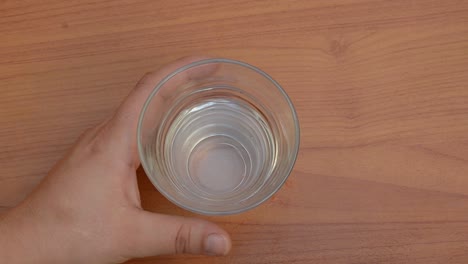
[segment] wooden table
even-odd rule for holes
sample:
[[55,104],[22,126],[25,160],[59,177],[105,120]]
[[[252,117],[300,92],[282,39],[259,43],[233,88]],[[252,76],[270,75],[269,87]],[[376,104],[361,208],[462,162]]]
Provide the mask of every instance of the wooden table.
[[[155,69],[181,56],[200,53],[243,60],[264,69],[282,84],[296,105],[301,123],[301,150],[294,170],[285,187],[261,207],[239,215],[210,218],[225,227],[232,235],[234,245],[231,256],[223,258],[183,256],[136,260],[131,263],[468,263],[468,1],[400,0],[385,1],[355,0],[199,1],[102,0],[62,1],[62,0],[0,1],[0,210],[6,210],[21,201],[35,186],[84,129],[96,124],[111,113],[144,72]],[[139,180],[144,208],[149,210],[172,214],[191,215],[165,200],[140,172]]]

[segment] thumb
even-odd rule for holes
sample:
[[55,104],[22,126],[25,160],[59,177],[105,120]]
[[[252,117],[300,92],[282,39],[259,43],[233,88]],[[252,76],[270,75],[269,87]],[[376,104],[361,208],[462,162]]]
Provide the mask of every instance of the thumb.
[[215,224],[204,220],[193,218],[158,214],[145,211],[139,211],[133,222],[135,225],[136,232],[133,232],[134,244],[136,252],[132,252],[135,257],[143,257],[170,254],[182,254],[186,253],[193,254],[216,255],[225,255],[230,251],[231,245],[231,241],[229,235],[225,231]]

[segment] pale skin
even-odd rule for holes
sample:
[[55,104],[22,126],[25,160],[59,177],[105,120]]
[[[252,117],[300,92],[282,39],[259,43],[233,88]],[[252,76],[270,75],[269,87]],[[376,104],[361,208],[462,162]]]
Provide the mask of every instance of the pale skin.
[[205,57],[191,57],[181,59],[143,77],[112,116],[97,126],[86,131],[69,151],[53,168],[40,184],[22,203],[0,216],[0,263],[121,263],[132,258],[170,254],[186,253],[212,255],[226,255],[231,247],[231,241],[227,232],[215,224],[201,219],[164,215],[142,210],[136,176],[136,170],[140,164],[137,151],[136,132],[138,116],[146,99],[157,83],[169,73],[186,64]]

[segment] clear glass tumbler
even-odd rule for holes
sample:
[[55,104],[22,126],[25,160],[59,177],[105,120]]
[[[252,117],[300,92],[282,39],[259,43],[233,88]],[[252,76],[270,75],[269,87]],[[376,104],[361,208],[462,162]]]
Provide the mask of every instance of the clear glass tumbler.
[[167,76],[157,85],[144,105],[138,124],[138,148],[142,165],[148,177],[159,191],[172,202],[183,208],[197,213],[213,215],[234,214],[253,208],[271,197],[284,183],[292,170],[299,148],[299,124],[293,105],[285,92],[276,81],[260,69],[242,62],[226,59],[205,59],[182,67]]

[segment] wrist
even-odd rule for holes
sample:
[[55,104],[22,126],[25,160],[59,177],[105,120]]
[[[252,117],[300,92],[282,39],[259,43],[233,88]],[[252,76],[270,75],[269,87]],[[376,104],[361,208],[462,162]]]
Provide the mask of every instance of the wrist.
[[41,256],[41,242],[38,238],[38,234],[35,231],[35,224],[27,214],[25,214],[26,211],[21,205],[3,214],[0,218],[0,263],[45,263],[49,260]]
[[[19,247],[23,244],[19,238],[19,232],[15,223],[12,219],[13,209],[11,209],[2,215],[0,219],[0,262],[5,263],[14,263],[18,262],[20,258],[19,254],[21,250]],[[24,253],[20,255],[25,255]]]

